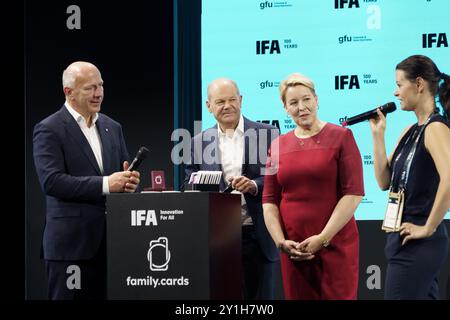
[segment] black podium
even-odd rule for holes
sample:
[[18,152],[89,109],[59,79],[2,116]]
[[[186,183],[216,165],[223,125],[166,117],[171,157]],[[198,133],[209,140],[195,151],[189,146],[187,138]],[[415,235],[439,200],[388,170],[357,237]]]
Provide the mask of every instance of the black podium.
[[112,194],[107,196],[107,269],[108,299],[241,299],[241,195],[209,192],[159,193],[121,194]]

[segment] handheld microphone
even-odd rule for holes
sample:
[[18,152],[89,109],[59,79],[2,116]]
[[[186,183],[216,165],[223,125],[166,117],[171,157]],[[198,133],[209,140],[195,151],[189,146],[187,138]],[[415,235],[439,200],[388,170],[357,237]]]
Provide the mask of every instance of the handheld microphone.
[[230,193],[234,190],[231,183],[226,187],[227,188],[223,190],[223,193]]
[[138,151],[134,159],[128,169],[128,171],[132,171],[137,170],[138,167],[145,158],[146,158],[149,151],[147,148],[142,146]]
[[378,115],[376,111],[379,107],[381,112],[385,115],[396,110],[396,106],[394,102],[389,102],[372,110],[365,112],[355,116],[349,118],[345,121],[342,122],[342,126],[346,126],[351,125],[367,120],[376,116]]

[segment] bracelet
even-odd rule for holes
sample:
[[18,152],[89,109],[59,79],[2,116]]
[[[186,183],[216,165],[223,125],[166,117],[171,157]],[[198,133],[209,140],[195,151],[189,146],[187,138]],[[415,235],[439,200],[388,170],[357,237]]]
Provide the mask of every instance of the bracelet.
[[328,247],[330,243],[330,240],[326,239],[323,235],[321,236],[323,240],[322,239],[322,243],[321,243],[323,247]]

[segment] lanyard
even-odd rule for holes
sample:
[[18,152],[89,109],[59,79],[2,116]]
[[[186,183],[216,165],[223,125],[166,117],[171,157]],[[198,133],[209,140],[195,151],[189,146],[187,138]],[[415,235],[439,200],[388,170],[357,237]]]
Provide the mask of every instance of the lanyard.
[[[398,187],[400,191],[401,190],[405,189],[408,180],[410,168],[411,166],[412,160],[416,151],[417,145],[420,138],[426,126],[431,119],[431,114],[427,120],[421,128],[416,137],[414,142],[404,163],[403,166]],[[394,178],[395,167],[403,152],[403,148],[406,146],[416,130],[416,127],[408,137],[401,150],[397,156],[394,161],[391,179],[390,191],[392,191]]]

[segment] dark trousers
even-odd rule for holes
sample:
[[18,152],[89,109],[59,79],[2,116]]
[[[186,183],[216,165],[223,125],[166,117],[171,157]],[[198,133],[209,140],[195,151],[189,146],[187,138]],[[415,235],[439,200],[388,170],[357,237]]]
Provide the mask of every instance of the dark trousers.
[[243,296],[245,300],[270,300],[274,299],[274,295],[275,287],[274,283],[276,262],[272,262],[266,259],[261,250],[258,241],[257,242],[255,231],[253,226],[243,226],[242,231],[242,253],[243,275],[243,282],[242,286]]
[[[97,254],[92,259],[86,260],[65,261],[49,260],[45,261],[48,278],[48,298],[52,300],[89,300],[106,299],[106,248],[105,241],[103,241]],[[79,288],[74,286],[78,283],[78,279],[80,284]]]
[[401,246],[402,239],[398,232],[388,234],[385,252],[388,259],[388,264],[385,283],[385,299],[391,300],[434,299],[439,299],[439,293],[438,280],[439,272],[445,262],[449,248],[449,242],[447,232],[445,226],[442,222],[434,234],[431,237],[423,239],[414,239]]

